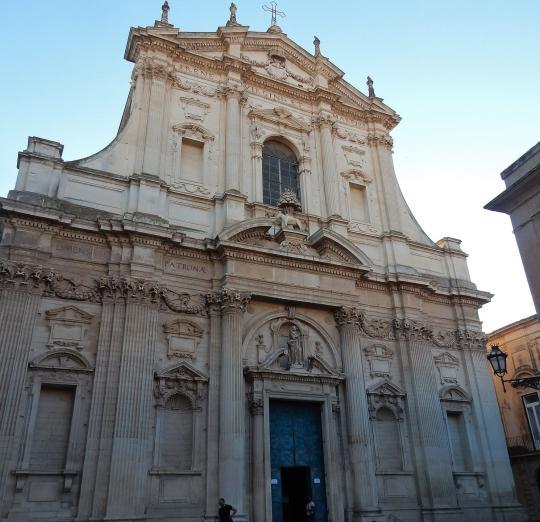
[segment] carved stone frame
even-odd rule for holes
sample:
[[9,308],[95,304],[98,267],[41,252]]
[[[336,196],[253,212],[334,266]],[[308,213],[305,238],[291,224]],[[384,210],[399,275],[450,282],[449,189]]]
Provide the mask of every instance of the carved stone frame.
[[[151,475],[201,475],[201,460],[202,456],[201,439],[203,424],[203,408],[206,398],[208,378],[203,374],[185,361],[155,373],[154,379],[154,392],[156,412],[156,419],[153,458],[153,466],[150,472]],[[176,470],[164,467],[159,461],[159,445],[161,441],[163,426],[163,414],[167,401],[177,395],[182,395],[189,400],[193,414],[192,449],[192,460],[189,469]]]
[[[63,476],[63,501],[75,502],[71,496],[74,480],[81,474],[82,460],[82,446],[80,442],[89,410],[92,385],[92,374],[94,370],[85,357],[75,350],[67,348],[46,352],[29,363],[28,384],[28,400],[22,437],[23,441],[22,447],[14,474],[16,475],[16,493],[22,493],[29,478],[33,476]],[[41,391],[43,385],[73,388],[75,392],[64,468],[60,470],[30,470],[29,466],[33,434],[38,411]],[[77,366],[62,366],[62,357],[66,357],[74,362]],[[53,360],[57,360],[59,365],[48,363]]]

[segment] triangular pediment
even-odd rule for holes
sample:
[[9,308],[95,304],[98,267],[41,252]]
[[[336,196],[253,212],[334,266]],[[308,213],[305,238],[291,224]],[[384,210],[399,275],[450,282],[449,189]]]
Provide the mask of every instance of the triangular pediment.
[[92,320],[94,316],[88,313],[73,305],[63,307],[49,310],[45,312],[46,319],[49,320],[66,321],[73,322],[88,323]]
[[394,384],[386,380],[381,380],[371,386],[367,390],[367,394],[378,395],[383,395],[397,397],[404,397],[406,394],[401,388]]
[[155,373],[155,378],[158,379],[184,380],[193,381],[199,381],[206,382],[208,379],[205,374],[190,364],[184,361]]

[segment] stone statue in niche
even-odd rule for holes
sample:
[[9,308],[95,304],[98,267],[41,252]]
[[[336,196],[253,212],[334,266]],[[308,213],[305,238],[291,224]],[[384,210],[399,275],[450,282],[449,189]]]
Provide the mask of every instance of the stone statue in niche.
[[297,326],[293,324],[289,329],[289,334],[287,342],[288,352],[289,361],[292,366],[297,365],[303,365],[303,354],[302,339],[300,330]]

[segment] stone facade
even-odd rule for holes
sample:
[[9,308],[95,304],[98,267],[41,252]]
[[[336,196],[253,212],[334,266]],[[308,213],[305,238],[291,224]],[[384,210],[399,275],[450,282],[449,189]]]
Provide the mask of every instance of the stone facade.
[[[540,393],[533,388],[505,386],[505,391],[499,377],[493,376],[496,393],[505,432],[518,498],[526,510],[529,521],[540,521]],[[489,344],[498,345],[507,355],[508,380],[531,377],[540,372],[540,323],[535,315],[513,323],[488,334]]]
[[[0,490],[2,520],[131,521],[140,520],[187,521],[213,520],[220,495],[238,509],[238,520],[261,522],[283,519],[273,500],[287,472],[272,474],[273,442],[281,435],[270,429],[270,409],[281,400],[308,402],[319,407],[324,477],[309,475],[305,490],[323,495],[328,512],[318,512],[316,521],[521,521],[499,414],[484,354],[485,340],[476,310],[491,298],[470,281],[465,256],[455,238],[432,243],[416,222],[401,194],[393,168],[391,131],[400,119],[372,90],[368,97],[343,80],[343,72],[322,55],[318,39],[314,55],[305,51],[273,25],[268,32],[254,32],[236,22],[236,10],[217,32],[185,33],[169,24],[165,8],[163,19],[151,27],[131,29],[125,55],[134,64],[131,90],[117,137],[103,150],[79,161],[63,162],[61,144],[32,136],[20,157],[16,188],[0,201],[2,226],[0,278],[1,351]],[[278,164],[298,175],[290,195],[280,186],[279,208],[265,203],[274,164],[265,151],[271,142],[290,151],[297,160]]]

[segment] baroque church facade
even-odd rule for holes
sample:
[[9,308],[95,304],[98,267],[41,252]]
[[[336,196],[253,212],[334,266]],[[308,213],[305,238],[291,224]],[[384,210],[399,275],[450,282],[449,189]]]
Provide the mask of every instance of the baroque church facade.
[[0,288],[1,337],[0,396],[0,519],[4,521],[214,521],[219,496],[239,510],[235,521],[288,522],[303,520],[305,499],[314,498],[317,522],[387,521],[402,522],[521,521],[495,396],[484,353],[485,341],[477,311],[491,297],[471,283],[460,241],[449,237],[433,243],[417,224],[400,191],[393,166],[391,132],[400,117],[376,96],[370,79],[368,96],[346,82],[342,71],[321,54],[318,38],[311,54],[289,39],[275,23],[266,32],[254,32],[237,21],[233,3],[229,21],[215,32],[183,32],[169,23],[167,3],[160,22],[130,30],[125,57],[134,64],[130,92],[116,138],[100,152],[76,161],[62,160],[62,144],[33,136],[19,156],[17,186],[1,201]]

